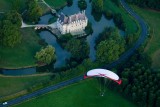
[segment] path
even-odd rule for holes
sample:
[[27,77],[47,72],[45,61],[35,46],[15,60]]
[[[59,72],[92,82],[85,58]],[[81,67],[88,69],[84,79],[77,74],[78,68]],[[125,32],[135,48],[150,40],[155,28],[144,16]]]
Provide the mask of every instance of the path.
[[43,3],[50,9],[51,9],[52,13],[56,13],[56,10],[51,7],[50,5],[45,2],[45,0],[42,0]]
[[57,28],[57,23],[55,22],[51,24],[48,25],[44,24],[39,24],[33,25],[29,25],[23,22],[23,20],[20,22],[22,23],[21,28],[32,27],[51,27],[52,29]]
[[[110,69],[114,67],[118,64],[126,59],[133,54],[135,53],[133,52],[141,46],[144,42],[147,36],[147,32],[148,30],[146,25],[143,19],[136,14],[128,5],[128,4],[125,3],[124,0],[120,0],[121,2],[121,4],[127,12],[135,18],[139,24],[141,28],[141,30],[142,30],[139,38],[136,42],[132,48],[127,51],[116,61],[114,61],[114,62],[103,67],[104,68]],[[44,94],[60,88],[71,84],[83,80],[83,74],[82,76],[76,77],[67,81],[61,82],[55,85],[50,86],[37,91],[20,97],[18,98],[16,98],[12,100],[8,101],[8,104],[4,106],[0,105],[0,107],[5,107],[17,104],[22,102],[25,101],[29,100],[29,99],[37,97]]]

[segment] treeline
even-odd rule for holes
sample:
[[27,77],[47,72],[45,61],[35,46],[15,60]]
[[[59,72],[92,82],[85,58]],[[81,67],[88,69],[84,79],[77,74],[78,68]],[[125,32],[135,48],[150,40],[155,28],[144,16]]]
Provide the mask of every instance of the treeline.
[[126,0],[127,2],[132,3],[139,6],[140,7],[148,7],[153,9],[160,10],[160,1],[158,0]]
[[120,65],[118,72],[121,77],[122,81],[122,85],[117,87],[117,85],[113,84],[109,86],[111,87],[109,88],[118,87],[116,88],[123,96],[132,101],[136,104],[140,106],[147,107],[160,107],[160,86],[159,82],[160,78],[160,72],[152,70],[151,67],[151,60],[149,56],[145,54],[141,51],[137,51],[134,56],[132,56],[130,60],[126,61],[126,63],[122,65]]

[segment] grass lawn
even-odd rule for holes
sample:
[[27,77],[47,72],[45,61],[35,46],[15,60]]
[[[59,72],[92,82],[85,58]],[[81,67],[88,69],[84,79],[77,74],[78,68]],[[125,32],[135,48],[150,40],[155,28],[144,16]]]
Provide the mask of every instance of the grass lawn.
[[38,40],[40,39],[32,28],[23,28],[25,29],[21,29],[22,35],[22,43],[17,46],[13,48],[0,47],[0,51],[1,55],[0,60],[0,68],[16,68],[23,67],[32,66],[36,65],[34,55],[35,57],[36,52],[40,50],[41,46],[38,44]]
[[138,27],[135,21],[123,8],[124,7],[119,6],[118,8],[113,2],[110,1],[112,0],[105,0],[104,3],[104,10],[109,10],[113,12],[114,13],[121,13],[124,20],[125,21],[127,30],[126,29],[127,33],[136,33],[138,29]]
[[23,103],[19,105],[16,105],[16,107],[134,107],[136,106],[118,94],[107,89],[105,94],[103,97],[99,95],[99,86],[96,80],[95,79],[93,80],[86,80],[76,84],[63,88],[53,92],[47,94]]
[[42,81],[45,81],[50,79],[50,75],[43,75],[45,76],[41,75],[37,76],[39,75],[35,76],[31,76],[21,77],[5,77],[1,76],[3,77],[0,76],[0,96],[4,96],[8,95],[13,94],[26,89],[33,85]]
[[45,2],[49,4],[51,6],[56,9],[58,9],[66,5],[66,0],[45,0]]
[[160,41],[159,43],[160,37],[160,12],[152,10],[139,8],[135,6],[132,6],[133,8],[138,14],[144,18],[144,19],[148,24],[150,28],[150,29],[153,33],[151,34],[151,38],[148,43],[145,49],[145,52],[149,54],[151,57],[153,61],[152,66],[154,68],[159,68],[160,70]]

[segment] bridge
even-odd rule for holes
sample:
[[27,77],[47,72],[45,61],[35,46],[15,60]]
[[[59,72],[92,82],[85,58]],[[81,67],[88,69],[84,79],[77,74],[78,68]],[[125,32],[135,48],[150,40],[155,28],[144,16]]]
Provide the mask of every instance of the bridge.
[[34,27],[44,28],[49,27],[53,29],[57,28],[57,23],[55,22],[51,24],[46,25],[48,24],[39,24],[31,25],[27,24],[22,20],[21,19],[22,26],[21,24],[21,28]]

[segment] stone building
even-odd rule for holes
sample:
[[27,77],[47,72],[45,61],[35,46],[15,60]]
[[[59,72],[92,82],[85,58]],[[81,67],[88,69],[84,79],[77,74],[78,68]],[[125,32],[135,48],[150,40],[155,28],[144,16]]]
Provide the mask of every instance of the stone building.
[[81,11],[83,12],[80,12],[76,14],[69,16],[67,16],[62,13],[60,15],[58,19],[57,20],[57,27],[61,33],[62,34],[71,33],[73,35],[80,34],[84,33],[84,30],[87,25],[88,21],[88,19],[85,14],[85,11]]

